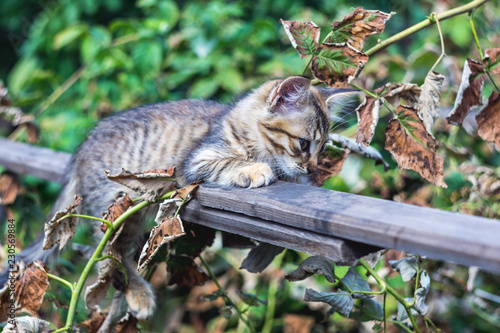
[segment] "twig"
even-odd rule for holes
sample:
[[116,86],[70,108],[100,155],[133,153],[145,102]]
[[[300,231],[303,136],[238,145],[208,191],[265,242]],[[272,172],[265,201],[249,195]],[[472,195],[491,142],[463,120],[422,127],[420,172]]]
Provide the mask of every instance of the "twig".
[[429,71],[430,72],[426,75],[429,76],[429,74],[433,72],[434,69],[437,65],[442,59],[446,54],[445,55],[445,50],[444,41],[440,25],[439,20],[439,19],[435,13],[432,13],[430,17],[436,20],[436,25],[437,25],[441,43],[441,53],[440,55],[434,64]]
[[[388,46],[423,29],[435,23],[429,18],[425,20],[412,26],[381,42],[375,46],[371,48],[364,53],[369,56],[370,56],[382,50]],[[470,11],[481,6],[491,0],[474,0],[465,5],[446,11],[435,16],[437,20],[444,20]]]

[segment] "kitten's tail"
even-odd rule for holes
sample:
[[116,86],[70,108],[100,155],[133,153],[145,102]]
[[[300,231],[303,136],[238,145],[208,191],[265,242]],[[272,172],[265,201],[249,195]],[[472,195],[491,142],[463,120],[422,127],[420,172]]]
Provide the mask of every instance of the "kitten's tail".
[[[18,254],[16,254],[16,263],[22,262],[26,265],[40,259],[42,262],[47,263],[57,257],[59,253],[59,247],[55,246],[46,250],[43,249],[44,237],[45,234],[43,228],[40,234],[39,233],[35,240]],[[76,191],[76,182],[74,177],[68,177],[66,183],[47,217],[47,221],[51,219],[55,215],[58,210],[63,210],[70,205],[74,203]],[[0,274],[0,290],[9,277],[9,270],[7,269]]]

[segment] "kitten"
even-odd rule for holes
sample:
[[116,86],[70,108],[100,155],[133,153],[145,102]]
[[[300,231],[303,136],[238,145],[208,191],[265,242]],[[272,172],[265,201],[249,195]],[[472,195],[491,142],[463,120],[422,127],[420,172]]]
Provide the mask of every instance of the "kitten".
[[[312,87],[309,79],[297,75],[286,79],[267,82],[243,99],[231,106],[205,101],[187,100],[154,104],[119,113],[100,122],[95,130],[81,145],[72,159],[67,169],[65,186],[54,207],[50,217],[58,210],[64,209],[72,203],[76,194],[84,198],[79,208],[82,213],[100,217],[115,200],[118,193],[126,192],[132,195],[130,190],[106,178],[104,169],[116,174],[123,168],[135,172],[175,166],[178,185],[183,186],[200,180],[225,186],[256,187],[265,186],[278,179],[308,184],[310,176],[317,172],[318,157],[324,148],[330,126],[328,108],[350,91]],[[153,315],[155,304],[154,295],[148,284],[130,267],[124,262],[128,275],[129,286],[122,286],[131,312],[139,319],[145,319]],[[140,212],[130,217],[113,249],[125,259],[136,236],[140,234],[141,223],[148,212]],[[39,258],[46,259],[55,249],[42,251],[40,238],[20,255],[27,263]],[[115,286],[120,289],[120,276],[118,271]]]

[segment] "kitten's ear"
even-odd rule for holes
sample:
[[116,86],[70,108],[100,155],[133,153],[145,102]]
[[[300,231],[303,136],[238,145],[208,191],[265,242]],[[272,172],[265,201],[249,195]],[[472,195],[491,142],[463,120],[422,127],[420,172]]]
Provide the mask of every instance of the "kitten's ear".
[[318,92],[325,104],[329,112],[330,120],[337,120],[339,113],[349,113],[354,111],[360,104],[362,95],[360,90],[354,89],[326,88],[316,88]]
[[301,111],[301,105],[306,103],[309,101],[311,81],[307,78],[300,76],[292,76],[283,81],[269,93],[268,101],[269,108],[272,112],[283,113],[293,111]]

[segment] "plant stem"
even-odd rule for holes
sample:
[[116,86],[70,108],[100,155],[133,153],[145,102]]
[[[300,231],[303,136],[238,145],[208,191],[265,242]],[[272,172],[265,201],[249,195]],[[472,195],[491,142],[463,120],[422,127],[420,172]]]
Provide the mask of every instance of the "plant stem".
[[65,215],[57,220],[58,221],[62,220],[66,218],[73,217],[78,217],[95,220],[99,221],[106,224],[110,229],[114,230],[113,224],[109,221],[104,219],[92,216],[87,215],[68,213],[70,214]]
[[68,281],[57,276],[49,273],[47,273],[47,276],[50,278],[60,282],[64,284],[69,287],[73,293],[74,285],[72,284]]
[[[130,207],[127,211],[118,217],[113,223],[112,228],[108,228],[96,249],[84,269],[73,291],[67,316],[65,328],[72,328],[74,317],[76,312],[76,308],[80,294],[87,278],[95,264],[100,260],[100,256],[110,238],[113,234],[113,231],[119,227],[127,218],[141,209],[155,203],[153,202],[143,201],[134,206]],[[171,197],[176,191],[170,191],[159,198],[157,202]]]
[[434,19],[435,19],[439,34],[440,38],[441,46],[441,53],[440,55],[434,64],[429,71],[427,75],[428,77],[429,75],[429,74],[433,72],[434,69],[437,65],[442,59],[445,55],[445,50],[444,41],[440,25],[439,20],[439,19],[435,13],[432,13],[431,18]]
[[[371,48],[364,53],[369,56],[370,56],[382,50],[388,46],[423,29],[435,23],[431,19],[427,19],[404,30],[381,42],[375,46]],[[491,0],[474,0],[465,5],[446,11],[435,16],[438,20],[442,21],[449,18],[465,13],[469,12],[472,10],[481,6]]]
[[404,307],[415,331],[415,332],[419,333],[420,331],[417,325],[416,321],[411,312],[411,310],[407,303],[402,296],[401,296],[377,274],[369,264],[363,259],[359,259],[359,263],[373,276],[382,289],[384,288]]
[[[268,301],[266,312],[264,325],[262,329],[262,333],[270,333],[272,329],[274,321],[274,317],[276,305],[276,296],[278,289],[279,284],[276,280],[272,279],[269,284],[268,295],[267,297]],[[285,252],[283,252],[274,260],[274,265],[280,269]]]
[[200,254],[199,258],[205,268],[209,274],[209,275],[216,285],[221,293],[226,296],[224,296],[224,298],[228,304],[229,303],[235,309],[237,313],[239,318],[244,322],[248,329],[253,333],[255,333],[255,331],[253,327],[243,316],[243,315],[239,309],[236,305],[228,295],[225,290],[220,284],[217,278],[206,261],[205,261],[201,255]]

